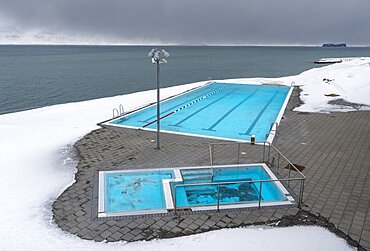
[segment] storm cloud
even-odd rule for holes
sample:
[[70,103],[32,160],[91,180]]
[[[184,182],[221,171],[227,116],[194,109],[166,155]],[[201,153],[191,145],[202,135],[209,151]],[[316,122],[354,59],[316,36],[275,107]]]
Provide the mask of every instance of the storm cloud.
[[370,45],[370,17],[368,13],[370,9],[370,0],[230,0],[226,1],[216,0],[71,0],[0,0],[0,28],[5,32],[13,32],[15,39],[31,32],[35,38],[49,37],[72,38],[83,41],[111,41],[119,43],[136,43],[147,44],[154,43],[177,44],[320,44],[324,42],[344,42],[355,45]]

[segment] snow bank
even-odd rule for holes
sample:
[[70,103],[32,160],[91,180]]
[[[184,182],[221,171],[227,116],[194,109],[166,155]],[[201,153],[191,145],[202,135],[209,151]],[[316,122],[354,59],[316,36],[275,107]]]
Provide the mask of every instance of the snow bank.
[[[298,248],[302,250],[350,250],[344,241],[323,229],[315,227],[298,227],[282,229],[272,229],[250,228],[218,231],[180,238],[126,244],[122,243],[105,244],[82,240],[62,231],[51,222],[51,204],[57,197],[74,179],[75,163],[69,159],[72,145],[87,133],[98,128],[95,124],[111,117],[112,110],[122,104],[127,111],[156,100],[155,90],[121,96],[53,106],[27,111],[3,115],[0,116],[0,167],[1,171],[0,194],[0,250],[75,250],[79,249],[98,250],[104,249],[113,250],[168,250],[178,248],[186,250],[207,250],[212,248],[216,250],[224,249],[243,250],[247,247],[253,250],[294,250]],[[252,79],[228,80],[231,82],[277,84],[285,84],[294,81],[303,86],[303,90],[305,104],[298,109],[305,110],[322,111],[330,107],[325,104],[328,99],[321,94],[328,92],[337,92],[349,101],[368,104],[370,100],[364,100],[369,91],[369,61],[341,64],[312,70],[297,76],[277,79]],[[205,84],[205,82],[167,88],[162,91],[162,98]],[[321,82],[324,77],[333,80],[330,84]]]
[[[303,105],[295,109],[296,111],[315,112],[353,111],[360,110],[370,110],[370,58],[358,58],[350,61],[331,65],[325,67],[312,69],[292,78],[302,89],[301,98],[304,103]],[[330,104],[328,102],[337,99],[343,99],[346,101],[352,103],[361,104],[364,106],[357,107],[359,106],[342,105],[342,106]]]

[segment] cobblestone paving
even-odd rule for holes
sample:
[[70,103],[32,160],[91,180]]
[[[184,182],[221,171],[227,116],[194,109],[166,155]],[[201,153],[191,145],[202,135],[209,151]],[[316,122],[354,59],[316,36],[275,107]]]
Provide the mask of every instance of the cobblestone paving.
[[[130,241],[159,238],[167,238],[204,232],[218,229],[270,223],[279,226],[286,226],[299,224],[324,226],[347,240],[351,245],[359,246],[359,250],[370,248],[370,112],[359,112],[324,114],[311,114],[294,112],[290,110],[299,103],[299,93],[295,89],[281,124],[277,147],[294,163],[305,167],[303,172],[307,177],[304,193],[304,204],[302,208],[288,207],[265,208],[254,210],[240,209],[215,211],[171,213],[137,217],[118,217],[103,219],[97,219],[97,175],[99,170],[107,170],[169,166],[186,166],[209,165],[209,142],[218,142],[214,140],[169,134],[162,134],[162,150],[155,150],[155,133],[121,128],[105,127],[92,132],[76,143],[79,156],[78,170],[75,183],[64,191],[53,205],[54,220],[59,227],[82,238],[97,241],[114,241],[123,240]],[[215,155],[221,162],[232,163],[235,159],[235,151],[224,149]],[[252,162],[260,158],[259,151],[252,150],[240,156],[242,162]],[[287,174],[287,170],[280,167],[279,176],[284,178]],[[299,184],[291,184],[291,190],[298,194]]]

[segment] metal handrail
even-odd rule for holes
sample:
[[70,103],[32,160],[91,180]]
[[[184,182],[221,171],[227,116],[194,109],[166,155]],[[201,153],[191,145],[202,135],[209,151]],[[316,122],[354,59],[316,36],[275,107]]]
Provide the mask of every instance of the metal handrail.
[[[213,166],[214,154],[214,145],[224,145],[237,144],[238,148],[237,157],[237,164],[239,164],[240,160],[240,148],[241,144],[252,144],[248,142],[211,142],[213,143],[209,143],[210,157],[210,163],[211,167]],[[269,144],[270,147],[271,143],[269,142],[255,142],[256,145],[262,145],[264,146],[263,155],[263,160],[264,162],[265,152],[265,144]]]
[[[284,155],[272,144],[269,142],[256,142],[256,144],[263,144],[263,161],[265,161],[265,148],[266,144],[267,144],[269,148],[268,159],[268,163],[271,155],[270,150],[271,147],[279,153],[294,169],[296,171],[302,176],[306,179],[306,175],[305,177],[302,172]],[[242,144],[251,144],[247,142],[212,142],[214,143],[209,143],[211,168],[213,166],[214,152],[214,145],[226,145],[237,144],[238,146],[238,156],[239,158],[240,146]]]
[[124,108],[122,104],[120,104],[119,107],[119,111],[120,115],[123,115],[124,113]]
[[[271,144],[274,140],[276,144],[277,142],[279,131],[278,132],[279,127],[279,123],[278,122],[274,122],[272,123],[271,124],[270,129],[268,134],[265,135],[266,141],[266,142],[270,142],[266,140],[268,139],[268,138],[273,131],[275,133],[275,137],[274,135],[272,142],[271,140]],[[274,127],[275,124],[275,129]]]
[[[219,212],[220,198],[220,186],[223,185],[241,184],[250,183],[260,183],[259,197],[258,204],[259,204],[258,208],[262,207],[261,206],[262,192],[262,183],[274,182],[289,181],[300,181],[304,178],[283,178],[283,179],[261,180],[241,181],[219,182],[206,182],[202,183],[182,184],[176,184],[174,187],[174,212],[176,213],[178,208],[177,205],[177,191],[178,187],[184,187],[205,186],[217,186],[218,195],[216,196],[218,197],[217,204],[217,209]],[[242,204],[247,202],[241,202],[239,203],[231,203],[234,204]],[[300,197],[299,197],[298,202],[301,203],[302,201]],[[300,196],[304,195],[300,193],[299,195]]]
[[279,154],[280,155],[289,163],[287,164],[290,164],[295,170],[296,171],[305,179],[306,179],[306,177],[293,163],[278,150],[275,146],[271,144],[270,146],[274,148]]
[[[298,196],[298,206],[300,207],[303,201],[304,183],[306,177],[291,161],[276,148],[272,143],[266,141],[264,142],[256,142],[256,144],[263,144],[263,154],[262,161],[265,162],[266,145],[268,145],[268,150],[267,163],[270,163],[271,147],[277,152],[277,173],[279,173],[280,163],[280,156],[288,163],[289,169],[288,174],[288,178],[284,179],[272,180],[270,181],[286,181],[289,188],[290,186],[290,182],[299,180],[301,181],[300,188]],[[251,144],[247,142],[217,142],[213,143],[209,143],[210,155],[211,169],[214,163],[214,145],[223,145],[238,144],[238,149],[237,162],[239,165],[240,159],[240,144]],[[291,170],[294,169],[298,174],[301,178],[291,178]],[[248,181],[251,182],[259,182],[258,180],[256,181]],[[193,184],[193,186],[200,185],[198,184]],[[176,187],[175,189],[175,195],[176,193]],[[191,183],[187,185],[192,185]],[[239,182],[236,183],[239,184]]]
[[[120,116],[119,112],[117,108],[114,108],[113,111],[113,118],[119,117]],[[115,112],[117,112],[117,114],[115,117]]]
[[[118,110],[117,108],[113,108],[113,118],[114,118],[124,115],[124,108],[122,104],[120,104]],[[115,114],[115,113],[117,113],[116,117]]]
[[270,151],[271,147],[271,143],[267,141],[265,142],[263,142],[263,162],[265,162],[265,152],[266,144],[268,144],[268,154],[267,163],[270,163],[270,155],[271,155]]
[[[273,122],[272,124],[271,122],[270,131],[275,131],[276,132],[278,128],[279,124],[278,122]],[[273,129],[273,126],[276,125],[275,129]]]
[[[306,180],[306,176],[288,159],[278,150],[275,146],[271,145],[278,153],[278,162],[277,171],[279,168],[279,159],[280,155],[287,161],[289,165],[289,169],[288,178],[291,179],[291,167],[293,167],[296,172],[297,170],[297,172],[302,178],[300,186],[299,197],[299,206],[300,206],[303,200],[304,186],[304,181]],[[290,183],[289,179],[287,182],[288,188],[290,184]]]

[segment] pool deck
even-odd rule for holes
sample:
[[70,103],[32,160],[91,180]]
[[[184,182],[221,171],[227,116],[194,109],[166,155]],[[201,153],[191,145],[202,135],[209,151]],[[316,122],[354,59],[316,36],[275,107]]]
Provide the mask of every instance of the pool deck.
[[[219,212],[212,211],[182,212],[177,215],[171,214],[135,217],[97,218],[97,179],[99,170],[109,170],[156,167],[209,165],[209,143],[219,141],[210,139],[169,134],[161,134],[162,150],[155,150],[155,133],[130,129],[105,126],[88,134],[75,144],[78,154],[79,163],[75,183],[64,191],[53,204],[53,214],[55,223],[63,230],[85,239],[99,241],[114,241],[123,240],[127,241],[146,240],[157,238],[168,238],[204,232],[212,230],[260,224],[268,224],[280,226],[303,225],[316,225],[325,227],[361,250],[370,250],[370,111],[365,111],[344,113],[316,114],[294,112],[290,110],[299,104],[299,92],[296,87],[292,95],[282,121],[277,145],[280,151],[294,163],[305,166],[303,172],[307,177],[304,193],[304,205],[301,210],[296,207],[286,207],[268,208],[256,210],[244,209],[223,210]],[[235,157],[235,151],[223,151],[223,160],[232,161]],[[251,151],[251,155],[258,153]]]

